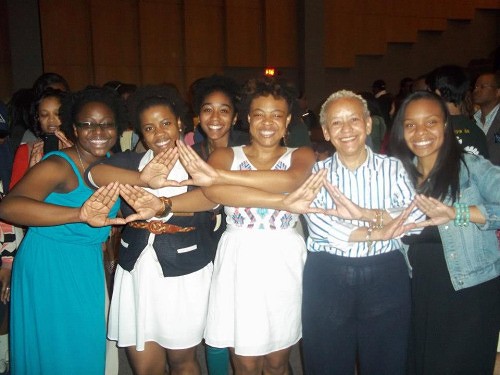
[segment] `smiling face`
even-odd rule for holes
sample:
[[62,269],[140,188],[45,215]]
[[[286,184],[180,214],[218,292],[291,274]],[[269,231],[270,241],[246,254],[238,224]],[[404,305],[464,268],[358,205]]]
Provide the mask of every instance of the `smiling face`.
[[216,91],[207,95],[204,99],[200,109],[199,117],[201,126],[204,132],[210,140],[217,142],[220,141],[224,143],[223,147],[227,147],[229,136],[229,132],[236,119],[235,109],[234,108],[229,97],[221,91]]
[[437,101],[428,99],[419,99],[408,104],[404,113],[403,128],[405,141],[409,149],[422,161],[427,161],[434,165],[438,155],[439,151],[443,144],[445,135],[445,115],[440,105]]
[[[118,135],[116,127],[110,127],[103,129],[99,126],[94,129],[84,129],[77,126],[73,125],[79,149],[82,153],[89,154],[87,160],[92,157],[103,157],[115,145]],[[76,116],[76,123],[83,123],[88,122],[96,124],[104,124],[115,123],[115,117],[113,111],[106,104],[99,102],[90,102],[83,105]]]
[[169,106],[163,104],[159,104],[147,108],[142,111],[139,117],[142,134],[144,140],[148,147],[152,150],[155,155],[164,150],[175,147],[175,141],[180,138],[181,130],[181,124],[180,119],[177,118]]
[[286,133],[286,130],[291,119],[287,102],[284,98],[275,98],[271,95],[266,96],[259,96],[252,100],[248,117],[248,121],[250,125],[249,129],[252,141],[252,145],[257,144],[268,147],[278,145]]
[[41,100],[38,106],[37,114],[38,122],[39,120],[40,129],[43,134],[49,133],[53,133],[61,127],[61,121],[59,117],[59,109],[61,105],[59,98],[50,96]]
[[363,163],[366,158],[366,152],[365,143],[367,135],[371,132],[371,118],[366,116],[362,102],[358,98],[347,97],[337,99],[331,102],[326,111],[325,122],[322,127],[324,136],[326,140],[331,142],[335,148],[341,161],[349,168],[356,168]]

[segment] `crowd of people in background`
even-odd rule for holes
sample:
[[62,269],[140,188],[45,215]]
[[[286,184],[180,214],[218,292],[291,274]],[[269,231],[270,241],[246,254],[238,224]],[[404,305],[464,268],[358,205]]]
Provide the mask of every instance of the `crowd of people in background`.
[[445,64],[417,78],[403,77],[397,95],[392,95],[383,79],[376,79],[367,91],[336,90],[324,101],[317,115],[308,105],[306,94],[284,78],[263,76],[241,83],[220,74],[193,81],[187,101],[172,84],[138,86],[114,80],[73,92],[64,77],[52,72],[41,75],[30,89],[17,90],[6,104],[0,102],[0,285],[0,374],[10,368],[11,374],[117,374],[117,347],[124,347],[134,374],[202,374],[196,348],[203,342],[209,375],[248,374],[291,374],[290,349],[301,341],[304,374],[491,374],[500,363],[500,71],[488,70],[472,76],[463,67]]

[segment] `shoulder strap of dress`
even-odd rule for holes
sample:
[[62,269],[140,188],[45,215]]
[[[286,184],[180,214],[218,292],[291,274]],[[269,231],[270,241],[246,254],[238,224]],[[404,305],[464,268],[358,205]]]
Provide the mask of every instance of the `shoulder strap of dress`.
[[234,146],[232,147],[234,156],[233,155],[233,160],[242,160],[246,159],[246,157],[243,151],[243,146]]
[[52,151],[54,152],[50,152],[43,156],[42,160],[43,160],[51,156],[58,156],[64,159],[69,163],[78,179],[80,185],[85,185],[85,184],[78,169],[78,168],[74,162],[65,152],[61,151]]

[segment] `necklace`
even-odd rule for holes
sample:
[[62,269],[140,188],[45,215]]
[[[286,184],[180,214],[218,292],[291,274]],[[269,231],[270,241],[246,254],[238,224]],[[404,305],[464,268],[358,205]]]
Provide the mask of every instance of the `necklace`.
[[77,153],[80,163],[82,169],[82,173],[86,172],[85,171],[85,169],[80,153],[79,148],[75,143],[75,146]]

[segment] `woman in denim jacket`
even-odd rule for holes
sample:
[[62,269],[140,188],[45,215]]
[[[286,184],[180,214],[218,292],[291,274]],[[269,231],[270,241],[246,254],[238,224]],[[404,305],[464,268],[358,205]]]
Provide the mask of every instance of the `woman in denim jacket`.
[[454,135],[452,126],[448,126],[448,112],[444,103],[437,95],[427,92],[415,92],[404,101],[394,121],[391,143],[392,154],[401,159],[419,194],[416,199],[417,205],[429,218],[419,226],[426,226],[421,234],[407,237],[403,240],[408,246],[408,256],[412,269],[412,300],[413,308],[409,363],[409,374],[489,374],[493,373],[500,322],[500,251],[495,232],[500,226],[500,169],[481,157],[463,153]]

